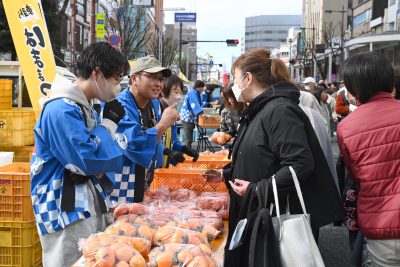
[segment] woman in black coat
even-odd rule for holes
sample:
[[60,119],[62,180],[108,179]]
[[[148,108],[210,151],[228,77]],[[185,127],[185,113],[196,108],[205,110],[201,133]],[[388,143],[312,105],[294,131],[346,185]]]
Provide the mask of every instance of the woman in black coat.
[[[293,166],[300,183],[307,211],[311,216],[311,223],[314,235],[318,239],[318,229],[322,226],[341,219],[343,212],[340,198],[321,147],[308,118],[298,105],[300,92],[290,81],[290,76],[284,63],[277,59],[270,59],[270,51],[265,49],[254,49],[240,56],[233,65],[234,83],[233,90],[238,101],[250,103],[241,119],[237,138],[233,147],[232,164],[224,168],[223,175],[230,192],[230,199],[229,233],[226,249],[227,250],[233,233],[239,220],[238,215],[242,200],[250,183],[256,183],[263,179],[270,179],[275,174],[281,207],[286,207],[286,196],[289,195],[290,211],[294,214],[302,212],[290,171],[288,167]],[[211,173],[204,178],[210,180],[219,180]]]

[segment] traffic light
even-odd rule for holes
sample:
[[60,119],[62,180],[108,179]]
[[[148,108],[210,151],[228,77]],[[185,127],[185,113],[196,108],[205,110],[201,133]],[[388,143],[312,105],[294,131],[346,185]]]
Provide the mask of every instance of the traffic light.
[[239,40],[237,39],[227,39],[226,42],[228,46],[237,46],[239,44]]

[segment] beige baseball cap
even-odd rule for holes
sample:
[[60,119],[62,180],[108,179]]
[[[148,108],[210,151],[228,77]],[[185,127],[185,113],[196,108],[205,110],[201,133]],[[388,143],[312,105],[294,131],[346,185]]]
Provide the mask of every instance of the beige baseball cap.
[[305,78],[305,80],[301,83],[306,84],[311,83],[316,84],[316,82],[314,78],[312,77],[309,77]]
[[142,57],[137,59],[133,67],[131,67],[130,74],[130,75],[144,71],[150,73],[155,73],[162,72],[165,77],[167,77],[171,76],[172,72],[170,69],[161,66],[161,64],[155,57],[151,56],[145,56],[147,57]]

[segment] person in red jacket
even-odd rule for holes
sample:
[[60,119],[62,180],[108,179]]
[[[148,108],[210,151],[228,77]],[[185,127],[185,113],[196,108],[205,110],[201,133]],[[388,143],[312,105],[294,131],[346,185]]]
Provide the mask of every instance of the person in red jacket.
[[400,266],[400,118],[399,114],[400,106],[400,101],[393,98],[391,94],[394,82],[394,72],[390,62],[380,53],[364,53],[353,56],[346,61],[341,70],[346,87],[355,98],[359,104],[358,108],[347,116],[338,126],[338,139],[339,147],[348,170],[360,187],[357,206],[358,212],[358,221],[360,229],[367,240],[367,247],[373,266]]

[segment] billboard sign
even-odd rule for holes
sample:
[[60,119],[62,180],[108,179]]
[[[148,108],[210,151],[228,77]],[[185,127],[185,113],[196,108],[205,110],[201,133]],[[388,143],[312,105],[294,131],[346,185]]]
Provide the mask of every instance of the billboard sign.
[[191,23],[196,22],[196,13],[175,13],[175,22],[193,22]]

